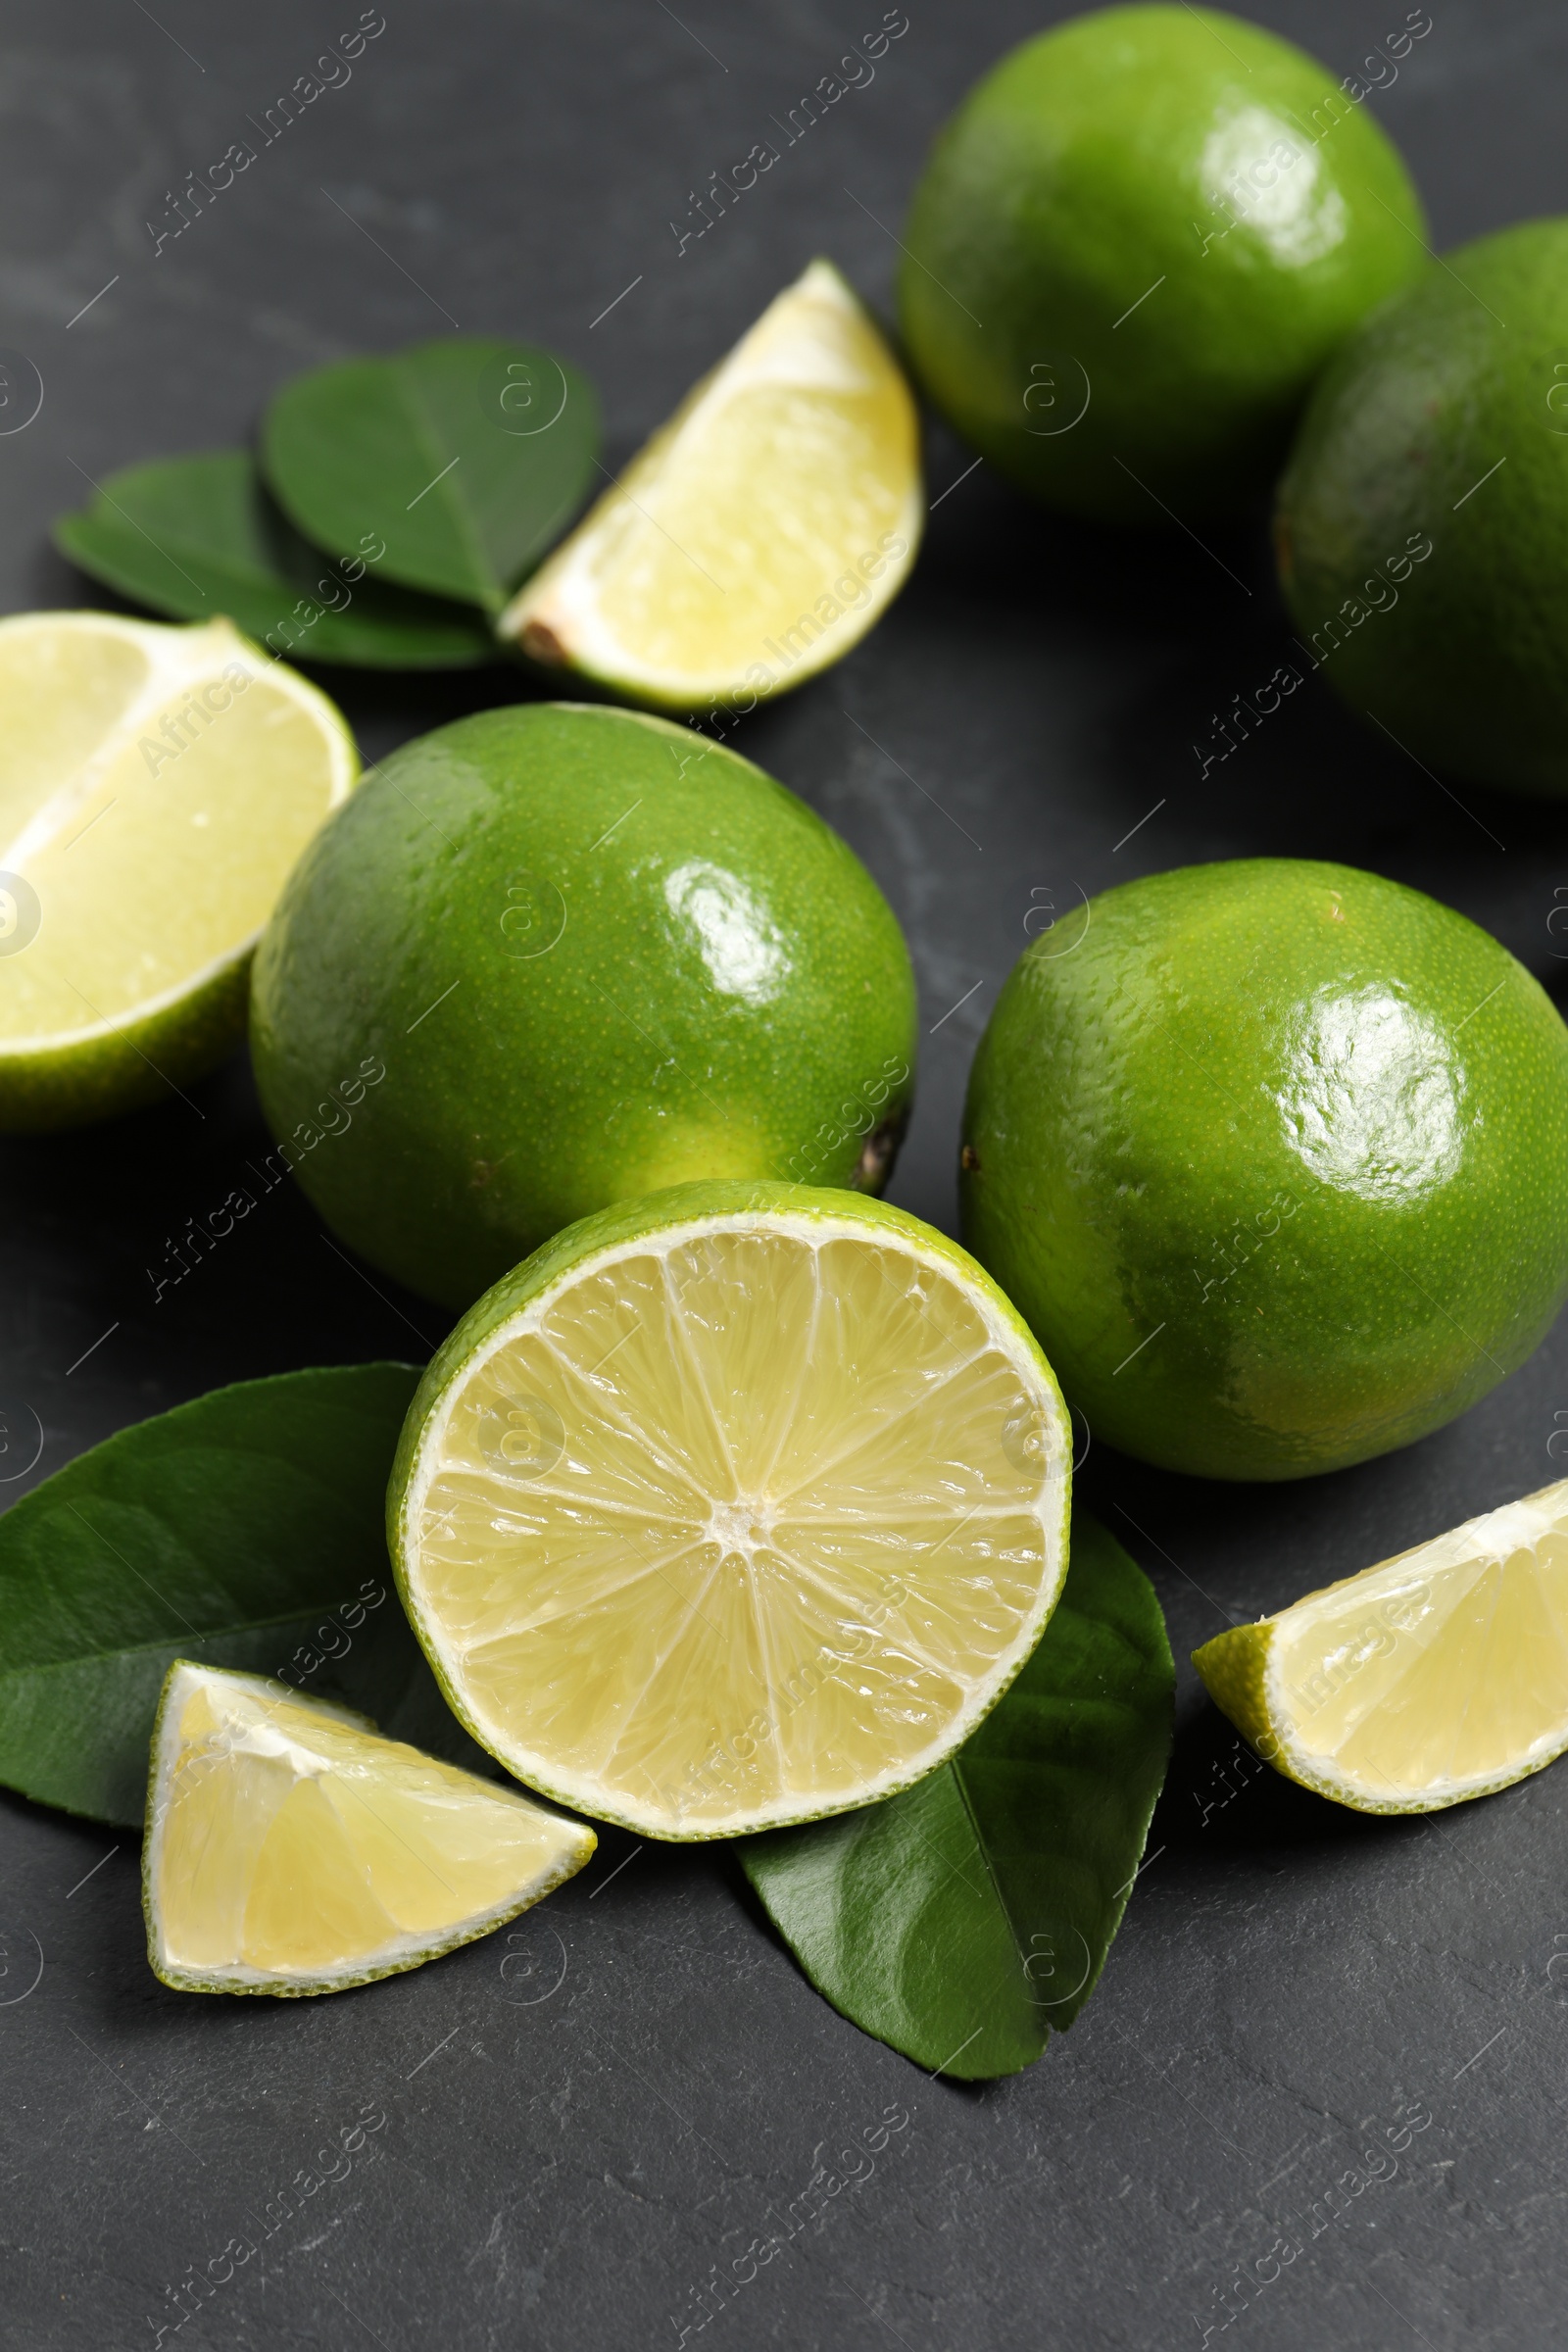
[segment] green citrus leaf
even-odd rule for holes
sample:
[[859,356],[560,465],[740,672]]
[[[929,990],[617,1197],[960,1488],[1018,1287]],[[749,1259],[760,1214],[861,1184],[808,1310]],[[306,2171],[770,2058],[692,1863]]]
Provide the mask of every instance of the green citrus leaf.
[[354,360],[318,369],[287,385],[271,402],[262,429],[263,462],[271,489],[298,527],[323,547],[355,546],[367,531],[385,539],[387,577],[499,612],[510,591],[565,530],[594,477],[599,441],[598,402],[587,379],[544,350],[492,339],[447,337],[393,355]]
[[57,520],[54,541],[71,562],[120,593],[162,613],[194,620],[225,613],[246,633],[291,659],[393,668],[471,666],[498,658],[491,632],[467,607],[409,593],[382,580],[373,533],[348,539],[329,560],[297,533],[270,499],[248,452],[226,451],[139,465],[110,476],[85,508]]
[[961,2080],[986,2080],[1023,2069],[1074,2019],[1095,1986],[1132,1887],[1166,1767],[1172,1730],[1174,1671],[1160,1607],[1148,1580],[1103,1528],[1079,1506],[1073,1513],[1071,1565],[1058,1604],[1029,1663],[957,1755],[911,1788],[879,1804],[819,1823],[747,1838],[738,1849],[753,1886],[813,1984],[851,2021],[925,2067]]
[[225,1388],[115,1435],[43,1482],[0,1518],[0,1784],[65,1809],[138,1828],[143,1818],[151,1733],[164,1676],[175,1656],[282,1677],[310,1693],[337,1694],[372,1717],[383,1731],[492,1773],[447,1712],[400,1608],[382,1532],[386,1485],[403,1419],[419,1376],[415,1367],[380,1363],[292,1373]]

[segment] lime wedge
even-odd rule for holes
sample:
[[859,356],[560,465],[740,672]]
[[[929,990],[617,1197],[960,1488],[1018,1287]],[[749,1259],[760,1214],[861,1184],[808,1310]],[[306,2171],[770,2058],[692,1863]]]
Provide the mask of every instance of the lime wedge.
[[73,1126],[157,1099],[220,1061],[243,1035],[250,953],[298,852],[354,783],[359,761],[345,720],[323,694],[241,637],[225,619],[184,628],[89,612],[30,613],[0,621],[0,1129]]
[[1258,1621],[1232,1629],[1194,1653],[1194,1663],[1218,1706],[1282,1775],[1356,1810],[1386,1814],[1438,1810],[1501,1788],[1544,1767],[1568,1748],[1568,1485],[1566,1480],[1475,1519]]
[[415,1396],[388,1493],[391,1548],[412,1621],[461,1720],[515,1775],[581,1811],[667,1839],[712,1838],[830,1814],[893,1793],[942,1763],[996,1702],[1034,1647],[1066,1574],[1071,1428],[1051,1369],[1009,1303],[962,1250],[906,1214],[856,1194],[709,1181],[620,1204],[568,1228],[482,1298],[442,1348]]
[[703,380],[507,609],[499,629],[540,664],[580,672],[629,699],[673,711],[694,711],[716,700],[744,710],[838,662],[875,622],[908,575],[924,517],[916,406],[890,348],[848,283],[828,262],[816,261],[774,301],[716,369]]
[[144,1865],[144,1899],[151,1967],[175,1989],[305,1995],[336,1990],[415,1967],[512,1919],[580,1868],[597,1844],[592,1831],[374,1732],[366,1719],[322,1701],[296,1696],[265,1679],[178,1661],[169,1670],[153,1737]]

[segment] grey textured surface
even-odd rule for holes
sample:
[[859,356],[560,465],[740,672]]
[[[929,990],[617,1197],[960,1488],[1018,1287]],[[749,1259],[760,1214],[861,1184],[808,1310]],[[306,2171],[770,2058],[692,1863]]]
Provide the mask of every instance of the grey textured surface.
[[[1176,1760],[1141,1884],[1097,1999],[1033,2071],[979,2092],[929,2080],[831,2013],[769,1936],[723,1852],[646,1850],[612,1832],[595,1866],[515,1933],[365,1992],[306,2004],[182,1999],[156,1984],[143,1959],[134,1840],[0,1796],[0,2343],[22,2348],[153,2345],[230,2347],[621,2347],[702,2341],[772,2346],[1161,2347],[1203,2343],[1522,2352],[1561,2341],[1568,2012],[1568,1770],[1425,1824],[1363,1822],[1249,1768],[1184,1665]],[[0,605],[94,602],[45,545],[48,519],[119,464],[239,440],[271,388],[304,365],[461,326],[553,343],[596,374],[618,460],[814,251],[886,302],[901,213],[930,133],[984,65],[1059,10],[1011,0],[908,0],[910,30],[731,217],[676,258],[692,187],[747,150],[882,12],[838,1],[385,0],[386,30],[212,209],[153,257],[168,191],[220,155],[359,10],[80,0],[0,22],[0,338],[42,371],[43,413],[0,445]],[[1422,886],[1485,922],[1555,989],[1568,816],[1501,801],[1462,808],[1307,689],[1202,783],[1190,746],[1285,650],[1258,533],[1215,543],[1234,578],[1185,538],[1111,541],[1024,510],[940,434],[931,446],[934,527],[912,587],[846,665],[746,725],[740,744],[842,828],[883,882],[910,932],[926,1007],[922,1100],[894,1197],[949,1225],[956,1120],[971,1046],[1034,908],[1154,867],[1259,851],[1348,858]],[[39,1415],[43,1457],[13,1494],[111,1430],[225,1380],[311,1362],[425,1350],[441,1321],[331,1252],[300,1198],[282,1191],[156,1308],[145,1270],[263,1139],[240,1064],[178,1103],[96,1134],[0,1152],[2,1387]],[[1156,1582],[1177,1649],[1557,1475],[1547,1443],[1568,1421],[1568,1335],[1560,1328],[1533,1362],[1460,1425],[1393,1459],[1294,1490],[1210,1490],[1090,1453],[1086,1492]],[[1415,166],[1442,245],[1562,204],[1568,19],[1548,0],[1436,0],[1434,28],[1376,106]],[[498,694],[496,683],[332,678],[370,756]],[[1249,9],[1345,70],[1405,15],[1396,0],[1277,0]],[[888,2111],[900,2118],[870,2171],[830,2197],[817,2169]],[[364,2110],[384,2122],[313,2187]]]

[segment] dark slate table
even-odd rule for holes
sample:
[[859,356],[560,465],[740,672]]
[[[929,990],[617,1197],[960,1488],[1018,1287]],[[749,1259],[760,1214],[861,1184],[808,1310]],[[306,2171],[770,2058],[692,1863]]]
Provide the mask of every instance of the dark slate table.
[[[1202,1697],[1185,1656],[1214,1631],[1548,1481],[1568,1444],[1568,1338],[1564,1329],[1459,1425],[1389,1460],[1291,1490],[1221,1490],[1089,1452],[1083,1487],[1157,1585],[1182,1668],[1176,1755],[1143,1875],[1098,1997],[1032,2072],[979,2090],[930,2079],[828,2010],[769,1933],[724,1850],[646,1848],[612,1831],[589,1872],[506,1936],[365,1992],[304,2003],[188,1999],[160,1988],[143,1958],[136,1839],[0,1796],[0,2342],[21,2352],[172,2344],[191,2347],[625,2348],[708,2341],[742,2346],[1165,2347],[1437,2348],[1516,2352],[1561,2342],[1568,2013],[1568,1767],[1429,1822],[1372,1823],[1318,1802],[1257,1768]],[[76,1],[6,14],[0,55],[0,340],[41,371],[42,414],[0,444],[0,601],[13,610],[97,601],[46,547],[48,520],[118,465],[238,441],[274,386],[306,366],[446,329],[525,334],[556,345],[596,374],[618,463],[809,257],[825,251],[885,304],[903,211],[929,135],[985,65],[1062,9],[1011,0],[908,0],[909,30],[731,216],[679,251],[694,189],[751,147],[882,13],[842,0],[385,0],[385,30],[211,209],[154,252],[174,195],[357,20],[353,4]],[[1419,885],[1489,925],[1554,990],[1568,977],[1568,813],[1467,793],[1465,808],[1307,687],[1205,776],[1192,748],[1286,653],[1259,527],[1214,540],[1106,538],[1029,511],[936,433],[930,541],[903,601],[847,663],[745,725],[742,746],[843,830],[887,889],[909,934],[922,985],[922,1094],[892,1197],[951,1228],[956,1124],[971,1047],[1037,913],[1138,872],[1256,852],[1345,858]],[[242,1060],[177,1102],[84,1138],[9,1144],[0,1154],[0,1387],[39,1417],[42,1458],[7,1498],[115,1429],[225,1381],[323,1361],[426,1352],[442,1318],[338,1256],[290,1192],[155,1304],[148,1269],[264,1138]],[[1435,0],[1433,28],[1375,106],[1413,162],[1442,245],[1563,205],[1568,22],[1553,0]],[[369,756],[515,688],[503,676],[420,681],[329,674]],[[1270,0],[1250,10],[1346,71],[1405,17],[1400,0]],[[880,2118],[903,2119],[856,2184],[824,2192],[839,2146]],[[346,2175],[307,2193],[321,2147],[376,2118]]]

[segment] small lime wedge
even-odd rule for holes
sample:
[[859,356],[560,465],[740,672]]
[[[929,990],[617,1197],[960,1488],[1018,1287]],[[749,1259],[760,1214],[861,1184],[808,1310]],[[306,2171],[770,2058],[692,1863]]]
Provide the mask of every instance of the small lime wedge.
[[750,710],[758,700],[798,684],[843,657],[875,622],[902,585],[912,564],[924,517],[916,405],[888,344],[843,276],[819,260],[774,301],[716,369],[703,380],[507,609],[500,631],[546,667],[572,669],[634,701],[684,713],[720,700]]
[[509,1921],[583,1866],[596,1847],[594,1834],[507,1790],[376,1734],[365,1718],[257,1677],[177,1661],[170,1669],[153,1737],[144,1866],[144,1900],[151,1966],[174,1989],[301,1995],[336,1990],[417,1966]]
[[1568,1480],[1468,1522],[1254,1623],[1232,1628],[1194,1653],[1194,1663],[1217,1705],[1282,1775],[1357,1811],[1424,1813],[1495,1791],[1544,1767],[1568,1748]]

